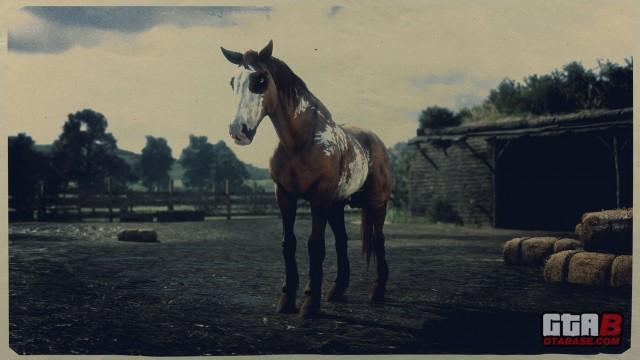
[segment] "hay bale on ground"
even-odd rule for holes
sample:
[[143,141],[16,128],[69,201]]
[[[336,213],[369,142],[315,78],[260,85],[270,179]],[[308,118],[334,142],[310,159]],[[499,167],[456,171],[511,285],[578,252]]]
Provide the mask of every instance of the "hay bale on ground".
[[149,229],[136,229],[134,230],[125,230],[121,231],[118,235],[118,240],[122,241],[135,242],[158,242],[157,235],[156,231]]
[[519,237],[506,242],[503,247],[503,257],[507,265],[530,265],[539,266],[543,265],[546,258],[554,252],[554,245],[560,239],[556,237]]
[[632,209],[618,209],[598,212],[585,213],[582,217],[581,224],[576,225],[576,233],[583,242],[586,250],[596,252],[603,252],[617,254],[631,254],[632,250]]
[[577,250],[568,250],[551,255],[545,264],[544,273],[544,277],[547,282],[597,285],[617,287],[631,285],[631,270],[632,266],[631,257],[626,255],[618,256],[612,254],[588,252]]

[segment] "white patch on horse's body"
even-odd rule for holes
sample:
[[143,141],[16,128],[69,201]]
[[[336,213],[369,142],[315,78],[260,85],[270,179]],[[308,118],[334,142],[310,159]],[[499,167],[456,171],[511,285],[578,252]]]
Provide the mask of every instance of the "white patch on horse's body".
[[301,114],[304,113],[309,106],[309,102],[303,97],[300,97],[298,101],[298,103],[294,112],[294,116],[296,117]]
[[342,157],[348,155],[349,148],[352,150],[347,167],[342,169],[336,191],[337,198],[342,199],[346,199],[361,188],[366,180],[369,170],[369,155],[365,148],[360,144],[358,140],[346,133],[342,127],[329,120],[322,131],[316,132],[314,139],[318,145],[322,148],[324,154],[330,156],[337,153]]
[[253,68],[249,67],[249,69],[242,67],[240,67],[233,79],[235,99],[236,99],[236,116],[233,121],[246,125],[248,129],[254,129],[257,127],[262,109],[262,102],[263,98],[261,94],[252,93],[249,89],[250,79],[250,75],[255,72]]
[[340,178],[336,192],[337,197],[341,199],[345,199],[361,189],[367,178],[369,171],[369,156],[366,150],[354,137],[349,145],[352,145],[353,152],[353,156],[348,164],[348,171],[344,171],[340,174]]
[[330,156],[337,151],[343,154],[347,147],[347,137],[343,129],[332,121],[328,121],[325,125],[324,130],[316,132],[314,139],[317,144],[321,146],[325,155]]

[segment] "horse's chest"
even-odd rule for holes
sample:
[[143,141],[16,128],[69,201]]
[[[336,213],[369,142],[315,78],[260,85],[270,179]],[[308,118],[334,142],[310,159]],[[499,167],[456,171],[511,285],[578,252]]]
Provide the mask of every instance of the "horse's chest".
[[311,167],[307,166],[304,162],[293,159],[288,161],[287,164],[280,164],[273,166],[271,170],[274,181],[284,188],[288,193],[296,195],[301,195],[305,194],[309,191],[313,184],[317,174]]

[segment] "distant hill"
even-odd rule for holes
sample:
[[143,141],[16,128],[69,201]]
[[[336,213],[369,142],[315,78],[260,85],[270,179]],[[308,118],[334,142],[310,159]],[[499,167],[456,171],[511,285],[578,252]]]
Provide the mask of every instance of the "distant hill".
[[[255,181],[258,180],[270,180],[271,178],[267,169],[258,167],[247,163],[243,163],[249,174],[251,180]],[[125,161],[128,165],[133,167],[138,162],[141,155],[127,150],[117,149],[117,155]],[[184,170],[177,160],[172,167],[169,174],[172,179],[181,180],[184,174]],[[50,153],[52,150],[52,144],[43,144],[41,145],[35,145],[34,147],[36,151],[46,154]]]

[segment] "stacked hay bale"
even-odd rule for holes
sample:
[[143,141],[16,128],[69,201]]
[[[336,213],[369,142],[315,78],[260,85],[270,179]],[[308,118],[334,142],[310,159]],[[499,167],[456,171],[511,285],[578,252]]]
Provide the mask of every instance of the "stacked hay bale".
[[581,223],[576,226],[576,234],[579,240],[566,238],[550,237],[518,237],[506,242],[503,248],[503,256],[506,264],[513,265],[544,266],[544,279],[550,282],[595,285],[618,287],[631,285],[632,275],[632,209],[617,209],[598,212],[586,213],[582,216]]
[[503,257],[507,265],[523,265],[542,266],[548,257],[555,253],[566,250],[580,250],[584,247],[581,242],[574,239],[554,237],[518,237],[506,242],[503,247]]
[[576,226],[576,233],[584,244],[585,251],[572,250],[559,252],[550,256],[545,265],[544,274],[545,279],[550,282],[611,286],[618,287],[631,285],[632,277],[632,209],[618,209],[598,212],[586,213],[582,216],[581,223]]

